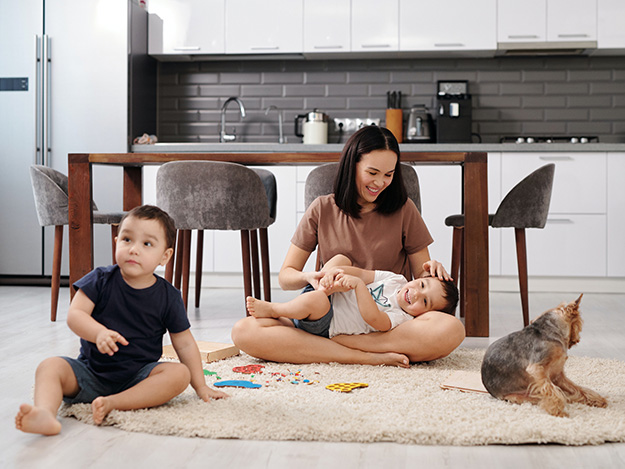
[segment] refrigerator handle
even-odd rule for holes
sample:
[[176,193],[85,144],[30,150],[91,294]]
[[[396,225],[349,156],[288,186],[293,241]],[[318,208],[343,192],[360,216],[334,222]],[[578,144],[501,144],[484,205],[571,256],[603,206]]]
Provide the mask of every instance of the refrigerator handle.
[[46,166],[50,166],[50,131],[49,127],[50,117],[50,71],[51,67],[50,46],[50,37],[44,34],[42,37],[42,56],[43,60],[41,68],[42,72],[42,146],[43,164]]
[[43,164],[42,143],[42,96],[43,92],[42,87],[42,37],[38,35],[35,35],[35,55],[36,59],[35,70],[35,87],[34,85],[35,94],[35,164],[41,165]]

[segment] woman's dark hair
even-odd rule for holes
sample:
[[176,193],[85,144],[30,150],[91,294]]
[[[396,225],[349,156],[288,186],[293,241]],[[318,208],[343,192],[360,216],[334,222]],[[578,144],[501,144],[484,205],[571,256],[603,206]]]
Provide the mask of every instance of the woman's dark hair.
[[356,182],[356,164],[361,160],[362,156],[376,150],[390,150],[398,156],[393,177],[391,184],[375,199],[376,211],[386,214],[394,213],[403,206],[407,199],[407,192],[405,188],[401,172],[399,144],[393,134],[386,128],[371,125],[362,128],[352,135],[346,143],[342,153],[336,178],[334,182],[334,193],[337,206],[346,213],[355,218],[360,218],[360,211],[361,207],[358,203],[358,196]]

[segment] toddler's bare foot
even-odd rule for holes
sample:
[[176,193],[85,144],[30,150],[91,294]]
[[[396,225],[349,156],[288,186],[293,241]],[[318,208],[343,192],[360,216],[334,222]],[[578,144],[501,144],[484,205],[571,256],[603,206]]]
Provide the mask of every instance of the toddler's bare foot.
[[372,353],[374,362],[372,364],[376,365],[399,366],[397,367],[409,368],[410,364],[407,356],[399,353],[390,352],[388,353]]
[[110,402],[110,400],[106,397],[101,396],[92,401],[92,414],[95,425],[100,425],[108,414],[113,408]]
[[274,315],[273,304],[269,302],[251,297],[248,296],[246,299],[246,304],[248,312],[253,316],[257,318],[265,317],[268,318],[278,317]]
[[44,435],[55,435],[61,432],[61,424],[56,417],[49,410],[32,406],[28,404],[22,404],[18,413],[15,418],[15,425],[18,430],[29,433],[34,433]]

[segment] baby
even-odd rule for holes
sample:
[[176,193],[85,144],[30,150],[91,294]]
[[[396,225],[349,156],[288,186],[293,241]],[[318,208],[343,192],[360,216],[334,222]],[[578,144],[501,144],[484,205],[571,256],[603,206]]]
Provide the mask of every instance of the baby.
[[[257,318],[267,317],[276,318],[283,317],[291,319],[296,327],[316,335],[331,338],[340,334],[364,334],[376,331],[387,331],[402,323],[429,311],[442,311],[453,315],[458,301],[458,290],[452,281],[446,281],[433,277],[418,278],[409,282],[402,276],[392,272],[364,270],[352,266],[350,260],[341,254],[331,258],[322,270],[325,274],[320,281],[318,291],[307,286],[307,291],[290,301],[283,303],[268,302],[250,297],[246,300],[248,313]],[[430,270],[429,262],[423,266],[426,271]]]
[[[66,357],[51,357],[40,363],[35,376],[34,405],[22,404],[15,419],[16,428],[24,432],[51,435],[58,434],[62,428],[56,414],[63,400],[67,403],[91,403],[94,423],[101,424],[110,411],[148,408],[163,404],[182,392],[191,384],[200,399],[206,401],[227,397],[225,393],[210,388],[206,385],[199,351],[192,334],[180,292],[153,271],[160,265],[166,265],[172,255],[176,232],[173,220],[163,211],[156,206],[144,205],[131,210],[121,221],[116,242],[116,266],[99,267],[75,283],[76,291],[68,312],[67,324],[81,339],[81,350],[78,359]],[[162,352],[162,337],[167,330],[181,363],[158,362]]]

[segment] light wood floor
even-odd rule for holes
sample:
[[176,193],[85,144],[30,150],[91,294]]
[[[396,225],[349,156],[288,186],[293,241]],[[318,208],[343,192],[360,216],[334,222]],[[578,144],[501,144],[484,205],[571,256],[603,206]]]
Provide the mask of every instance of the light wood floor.
[[[3,333],[0,348],[2,363],[1,395],[0,468],[144,468],[221,468],[284,468],[288,467],[351,468],[405,467],[524,468],[528,467],[607,468],[625,467],[625,444],[607,444],[598,446],[572,447],[549,445],[462,447],[413,446],[387,443],[367,444],[311,442],[278,442],[190,439],[123,432],[114,428],[89,426],[70,419],[62,419],[63,429],[59,436],[43,437],[21,433],[14,428],[14,417],[20,403],[30,402],[35,368],[42,359],[54,355],[77,355],[78,341],[65,324],[68,296],[67,288],[62,289],[58,322],[49,322],[49,289],[42,287],[1,287],[0,292],[0,325]],[[625,359],[625,295],[585,294],[582,304],[585,323],[581,343],[571,350],[572,355]],[[199,340],[230,341],[229,332],[233,323],[243,315],[243,292],[237,289],[204,289],[201,309],[190,313],[195,337]],[[491,339],[466,339],[462,347],[486,347],[491,340],[521,327],[519,294],[509,293],[491,293]],[[530,295],[531,316],[576,296],[569,293],[536,293]],[[286,300],[293,295],[275,290],[275,300]]]

